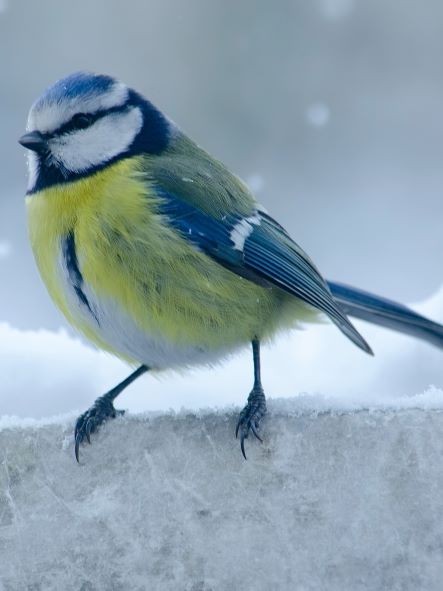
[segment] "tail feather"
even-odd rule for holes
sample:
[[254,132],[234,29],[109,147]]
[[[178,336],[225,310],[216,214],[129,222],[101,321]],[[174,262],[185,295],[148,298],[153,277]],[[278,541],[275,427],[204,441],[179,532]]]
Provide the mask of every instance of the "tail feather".
[[443,326],[415,312],[409,308],[393,301],[347,285],[335,282],[327,282],[334,298],[340,305],[346,314],[414,337],[422,339],[438,347],[443,348]]

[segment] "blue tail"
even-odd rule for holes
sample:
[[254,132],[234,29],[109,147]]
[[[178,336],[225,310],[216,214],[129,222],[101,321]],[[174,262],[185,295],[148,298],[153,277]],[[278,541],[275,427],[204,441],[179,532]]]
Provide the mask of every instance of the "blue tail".
[[340,304],[346,314],[372,323],[425,340],[438,347],[443,348],[443,326],[424,317],[401,304],[344,284],[333,282],[327,282],[335,300]]

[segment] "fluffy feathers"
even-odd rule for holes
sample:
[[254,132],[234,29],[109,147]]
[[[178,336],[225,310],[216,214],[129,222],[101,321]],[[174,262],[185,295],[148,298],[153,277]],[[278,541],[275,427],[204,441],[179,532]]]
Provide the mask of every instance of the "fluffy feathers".
[[[366,351],[371,350],[334,301],[327,286],[307,256],[272,218],[258,211],[258,205],[244,183],[182,133],[142,96],[107,77],[77,74],[53,85],[31,109],[30,125],[45,136],[47,152],[32,156],[35,184],[27,200],[31,239],[39,268],[53,298],[70,321],[97,344],[127,359],[158,368],[204,362],[257,339],[268,338],[278,329],[296,325],[299,321],[316,320],[319,311],[327,314],[347,336]],[[65,247],[68,239],[75,268],[70,270]],[[92,114],[78,128],[76,114]]]

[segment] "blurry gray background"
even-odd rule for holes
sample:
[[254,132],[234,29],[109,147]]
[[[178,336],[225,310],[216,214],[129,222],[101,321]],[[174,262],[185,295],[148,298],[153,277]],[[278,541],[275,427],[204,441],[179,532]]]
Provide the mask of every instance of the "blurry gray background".
[[144,93],[202,145],[227,164],[256,190],[258,198],[315,260],[323,274],[406,302],[428,297],[443,281],[441,259],[443,236],[441,231],[443,172],[443,4],[438,0],[421,3],[411,0],[284,0],[275,3],[264,0],[129,0],[123,1],[0,0],[0,174],[0,318],[22,328],[57,327],[64,321],[50,301],[36,271],[27,240],[23,197],[26,185],[25,155],[16,140],[25,128],[28,107],[49,84],[74,70],[86,69],[115,75]]

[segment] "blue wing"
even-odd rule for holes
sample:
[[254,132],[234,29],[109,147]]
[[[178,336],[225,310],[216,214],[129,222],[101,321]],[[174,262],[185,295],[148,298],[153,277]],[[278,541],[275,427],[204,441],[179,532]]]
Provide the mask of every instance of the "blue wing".
[[173,194],[159,191],[159,195],[163,198],[159,205],[158,213],[162,215],[166,222],[180,232],[182,236],[219,263],[240,275],[260,284],[273,284],[290,293],[323,312],[333,321],[348,338],[365,351],[372,354],[370,347],[349,321],[340,306],[334,299],[326,283],[306,254],[289,236],[279,224],[265,213],[257,211],[248,217],[234,214],[224,215],[220,214],[219,218],[204,212]]

